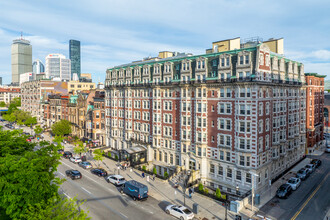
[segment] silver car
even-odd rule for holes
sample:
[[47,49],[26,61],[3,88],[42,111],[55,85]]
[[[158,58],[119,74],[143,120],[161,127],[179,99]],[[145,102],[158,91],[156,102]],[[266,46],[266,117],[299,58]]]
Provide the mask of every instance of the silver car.
[[174,216],[180,219],[181,220],[190,220],[194,218],[194,214],[187,208],[183,206],[171,205],[170,205],[166,207],[165,211],[166,213]]
[[125,178],[119,175],[108,175],[110,176],[106,176],[105,178],[108,183],[111,183],[117,186],[123,185],[126,181]]
[[300,178],[291,177],[288,181],[287,184],[288,184],[293,188],[291,189],[295,190],[300,186],[301,182]]
[[315,169],[315,165],[313,164],[308,164],[304,167],[309,170],[310,173],[314,172]]

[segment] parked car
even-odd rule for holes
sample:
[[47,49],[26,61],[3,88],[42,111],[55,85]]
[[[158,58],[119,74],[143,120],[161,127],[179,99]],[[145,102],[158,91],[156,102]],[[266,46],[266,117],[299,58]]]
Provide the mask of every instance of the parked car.
[[26,135],[30,136],[30,133],[26,132],[21,133],[24,135]]
[[314,172],[316,166],[313,164],[308,164],[304,167],[311,173]]
[[168,205],[165,209],[165,211],[166,213],[174,216],[180,219],[181,220],[190,220],[194,218],[194,214],[189,209],[184,206],[170,205]]
[[125,178],[119,175],[108,175],[110,176],[106,176],[105,178],[108,183],[111,183],[117,186],[121,186],[122,185],[126,182]]
[[322,161],[318,159],[313,159],[311,162],[312,165],[313,163],[316,167],[316,168],[320,166],[322,163]]
[[100,168],[95,168],[97,169],[91,169],[91,173],[99,176],[107,176],[107,173],[104,169]]
[[302,179],[300,180],[305,180],[310,174],[307,169],[303,168],[301,168],[297,173],[296,177]]
[[292,188],[292,190],[295,190],[300,186],[301,182],[300,178],[291,177],[288,181],[287,184],[289,184]]
[[31,142],[31,139],[27,138],[26,140],[27,142]]
[[121,193],[124,193],[132,197],[134,201],[138,199],[139,200],[146,200],[148,197],[148,187],[145,185],[141,183],[134,180],[129,180],[131,181],[127,181],[122,185],[121,189]]
[[325,152],[328,153],[330,153],[330,148],[329,145],[326,149],[325,147]]
[[85,169],[87,169],[92,168],[92,164],[90,162],[84,161],[82,162],[80,162],[79,165],[80,166]]
[[68,158],[70,158],[74,155],[69,151],[65,151],[63,155],[63,157]]
[[292,192],[292,187],[288,184],[282,184],[279,188],[276,193],[276,196],[280,198],[287,198]]
[[82,178],[82,174],[77,170],[66,170],[66,174],[69,178],[70,176],[72,180],[76,179],[80,179]]
[[58,153],[62,154],[63,155],[64,154],[64,150],[62,149],[58,149]]
[[77,156],[73,157],[70,157],[70,161],[74,163],[78,163],[82,162],[81,158]]

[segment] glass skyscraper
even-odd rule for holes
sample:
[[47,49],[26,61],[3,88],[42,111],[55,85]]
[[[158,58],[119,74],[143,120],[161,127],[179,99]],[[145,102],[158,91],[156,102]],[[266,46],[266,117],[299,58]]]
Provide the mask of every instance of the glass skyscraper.
[[80,46],[80,41],[74,40],[70,40],[69,43],[69,58],[71,61],[71,79],[73,78],[73,74],[76,73],[77,73],[79,79],[80,79],[81,69],[81,63]]
[[39,60],[35,60],[33,63],[32,68],[33,73],[36,74],[40,74],[45,72],[45,68],[43,63]]

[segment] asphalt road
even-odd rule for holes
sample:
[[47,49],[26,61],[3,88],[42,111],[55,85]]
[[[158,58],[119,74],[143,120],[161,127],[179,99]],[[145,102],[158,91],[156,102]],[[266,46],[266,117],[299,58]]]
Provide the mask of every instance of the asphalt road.
[[330,208],[330,193],[329,189],[330,181],[330,177],[329,173],[330,169],[330,154],[324,154],[321,156],[314,156],[310,158],[317,158],[322,160],[322,165],[313,172],[310,177],[303,181],[300,187],[290,195],[288,199],[280,199],[276,197],[272,199],[265,205],[260,209],[261,213],[272,219],[299,220],[322,220]]
[[[60,178],[66,178],[67,180],[61,185],[61,191],[67,196],[71,198],[75,197],[80,201],[85,201],[82,206],[82,208],[89,211],[89,216],[93,219],[109,219],[110,215],[112,219],[171,219],[171,217],[166,214],[163,209],[166,205],[166,202],[158,201],[150,196],[146,201],[135,201],[130,197],[126,195],[122,195],[119,191],[119,189],[113,185],[106,182],[103,177],[99,177],[90,173],[90,171],[82,168],[66,159],[62,159],[62,164],[59,166],[57,174]],[[82,179],[74,180],[65,177],[65,169],[78,169],[82,174]]]

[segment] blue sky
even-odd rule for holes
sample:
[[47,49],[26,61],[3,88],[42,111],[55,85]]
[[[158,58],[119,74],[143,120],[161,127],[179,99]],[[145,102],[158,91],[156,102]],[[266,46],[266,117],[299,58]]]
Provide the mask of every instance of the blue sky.
[[10,0],[0,0],[0,75],[5,83],[11,83],[11,56],[10,51],[12,40],[20,36],[22,30],[25,38],[31,41],[33,48],[33,59],[45,60],[45,56],[50,53],[62,53],[68,57],[68,45],[69,39],[81,40],[82,72],[93,74],[93,80],[97,82],[105,80],[105,71],[109,67],[141,59],[148,56],[157,56],[159,51],[167,50],[197,54],[205,53],[205,49],[210,47],[213,41],[237,37],[246,38],[258,36],[266,40],[272,37],[277,38],[284,37],[284,49],[286,57],[305,63],[305,72],[316,72],[330,76],[330,0],[315,0],[311,1],[299,0],[282,1],[254,0],[171,0],[162,1],[148,0],[93,0],[59,0],[55,1],[33,0],[26,1]]

